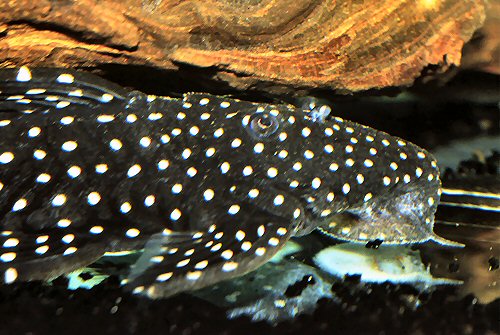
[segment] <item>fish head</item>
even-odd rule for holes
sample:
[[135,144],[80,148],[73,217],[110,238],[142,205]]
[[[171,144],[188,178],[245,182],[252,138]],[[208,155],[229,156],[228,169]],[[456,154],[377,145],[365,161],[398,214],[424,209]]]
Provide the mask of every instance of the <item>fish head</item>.
[[[319,227],[331,232],[334,237],[355,242],[364,242],[379,238],[389,243],[400,244],[420,242],[433,238],[434,213],[437,207],[441,190],[437,163],[430,153],[411,143],[377,130],[337,117],[319,121],[300,109],[283,106],[272,106],[266,105],[241,110],[227,114],[233,120],[224,124],[226,139],[231,147],[223,161],[229,162],[234,176],[239,179],[252,179],[263,187],[280,190],[287,196],[297,200],[305,210],[304,222],[299,225],[296,235],[304,235]],[[274,207],[269,203],[269,211]]]

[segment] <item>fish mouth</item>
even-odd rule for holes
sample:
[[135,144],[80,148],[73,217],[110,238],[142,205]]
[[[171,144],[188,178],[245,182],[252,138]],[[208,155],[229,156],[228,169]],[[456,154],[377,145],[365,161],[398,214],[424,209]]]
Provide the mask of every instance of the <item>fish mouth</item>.
[[377,240],[390,245],[402,245],[423,243],[429,241],[433,241],[443,246],[458,247],[464,247],[459,243],[447,240],[435,234],[433,230],[434,222],[434,215],[437,205],[429,206],[427,200],[429,196],[428,192],[417,187],[414,187],[398,194],[384,194],[355,206],[348,206],[344,208],[338,208],[330,215],[322,217],[317,208],[308,208],[308,226],[317,228],[321,232],[335,239],[355,243],[366,243]]

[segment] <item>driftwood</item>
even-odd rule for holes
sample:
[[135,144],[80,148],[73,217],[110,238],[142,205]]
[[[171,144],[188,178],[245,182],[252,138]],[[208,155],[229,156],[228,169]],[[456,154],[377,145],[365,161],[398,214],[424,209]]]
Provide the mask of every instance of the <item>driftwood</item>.
[[295,0],[195,0],[191,1],[167,0],[37,0],[5,0],[0,3],[0,67],[22,65],[76,67],[98,67],[104,64],[135,65],[170,71],[183,70],[187,64],[190,71],[237,90],[265,90],[272,93],[285,93],[313,88],[332,89],[345,93],[394,86],[411,85],[427,65],[437,65],[441,70],[460,63],[464,44],[483,23],[485,16],[485,4],[479,0],[433,0],[403,1],[383,0],[378,1],[318,0],[305,1]]
[[464,47],[463,56],[462,68],[477,70],[500,75],[500,0],[494,0],[487,3],[487,13],[486,20],[483,27],[477,31],[473,40]]

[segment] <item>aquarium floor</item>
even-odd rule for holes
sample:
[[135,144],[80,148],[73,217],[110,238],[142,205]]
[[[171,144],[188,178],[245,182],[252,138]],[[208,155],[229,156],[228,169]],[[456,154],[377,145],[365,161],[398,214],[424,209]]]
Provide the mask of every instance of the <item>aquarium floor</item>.
[[274,327],[264,322],[253,323],[246,317],[227,321],[224,311],[204,301],[188,295],[181,295],[168,299],[155,301],[129,295],[120,289],[116,281],[110,280],[90,290],[67,291],[62,280],[51,287],[34,283],[0,287],[0,334],[184,334],[352,334],[497,334],[500,299],[483,306],[472,296],[457,298],[453,287],[442,288],[431,294],[420,294],[409,286],[383,285],[361,285],[354,278],[332,288],[339,297],[349,303],[337,304],[326,299],[319,302],[317,310],[311,315],[302,315],[293,320],[281,323]]

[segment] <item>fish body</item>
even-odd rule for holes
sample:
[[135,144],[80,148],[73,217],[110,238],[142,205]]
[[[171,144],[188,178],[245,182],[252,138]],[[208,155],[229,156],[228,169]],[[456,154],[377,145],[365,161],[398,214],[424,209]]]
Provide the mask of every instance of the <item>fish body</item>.
[[110,253],[137,251],[143,252],[122,283],[134,292],[154,297],[164,297],[244,274],[262,265],[292,237],[306,235],[317,228],[336,238],[357,243],[378,239],[387,244],[421,243],[429,240],[454,245],[433,233],[434,215],[440,196],[439,172],[434,158],[426,151],[411,143],[365,126],[335,117],[319,120],[291,106],[258,104],[205,94],[187,94],[181,99],[148,96],[139,92],[126,90],[93,75],[62,69],[31,69],[23,68],[0,70],[0,281],[11,283],[16,281],[47,280],[87,265]]

